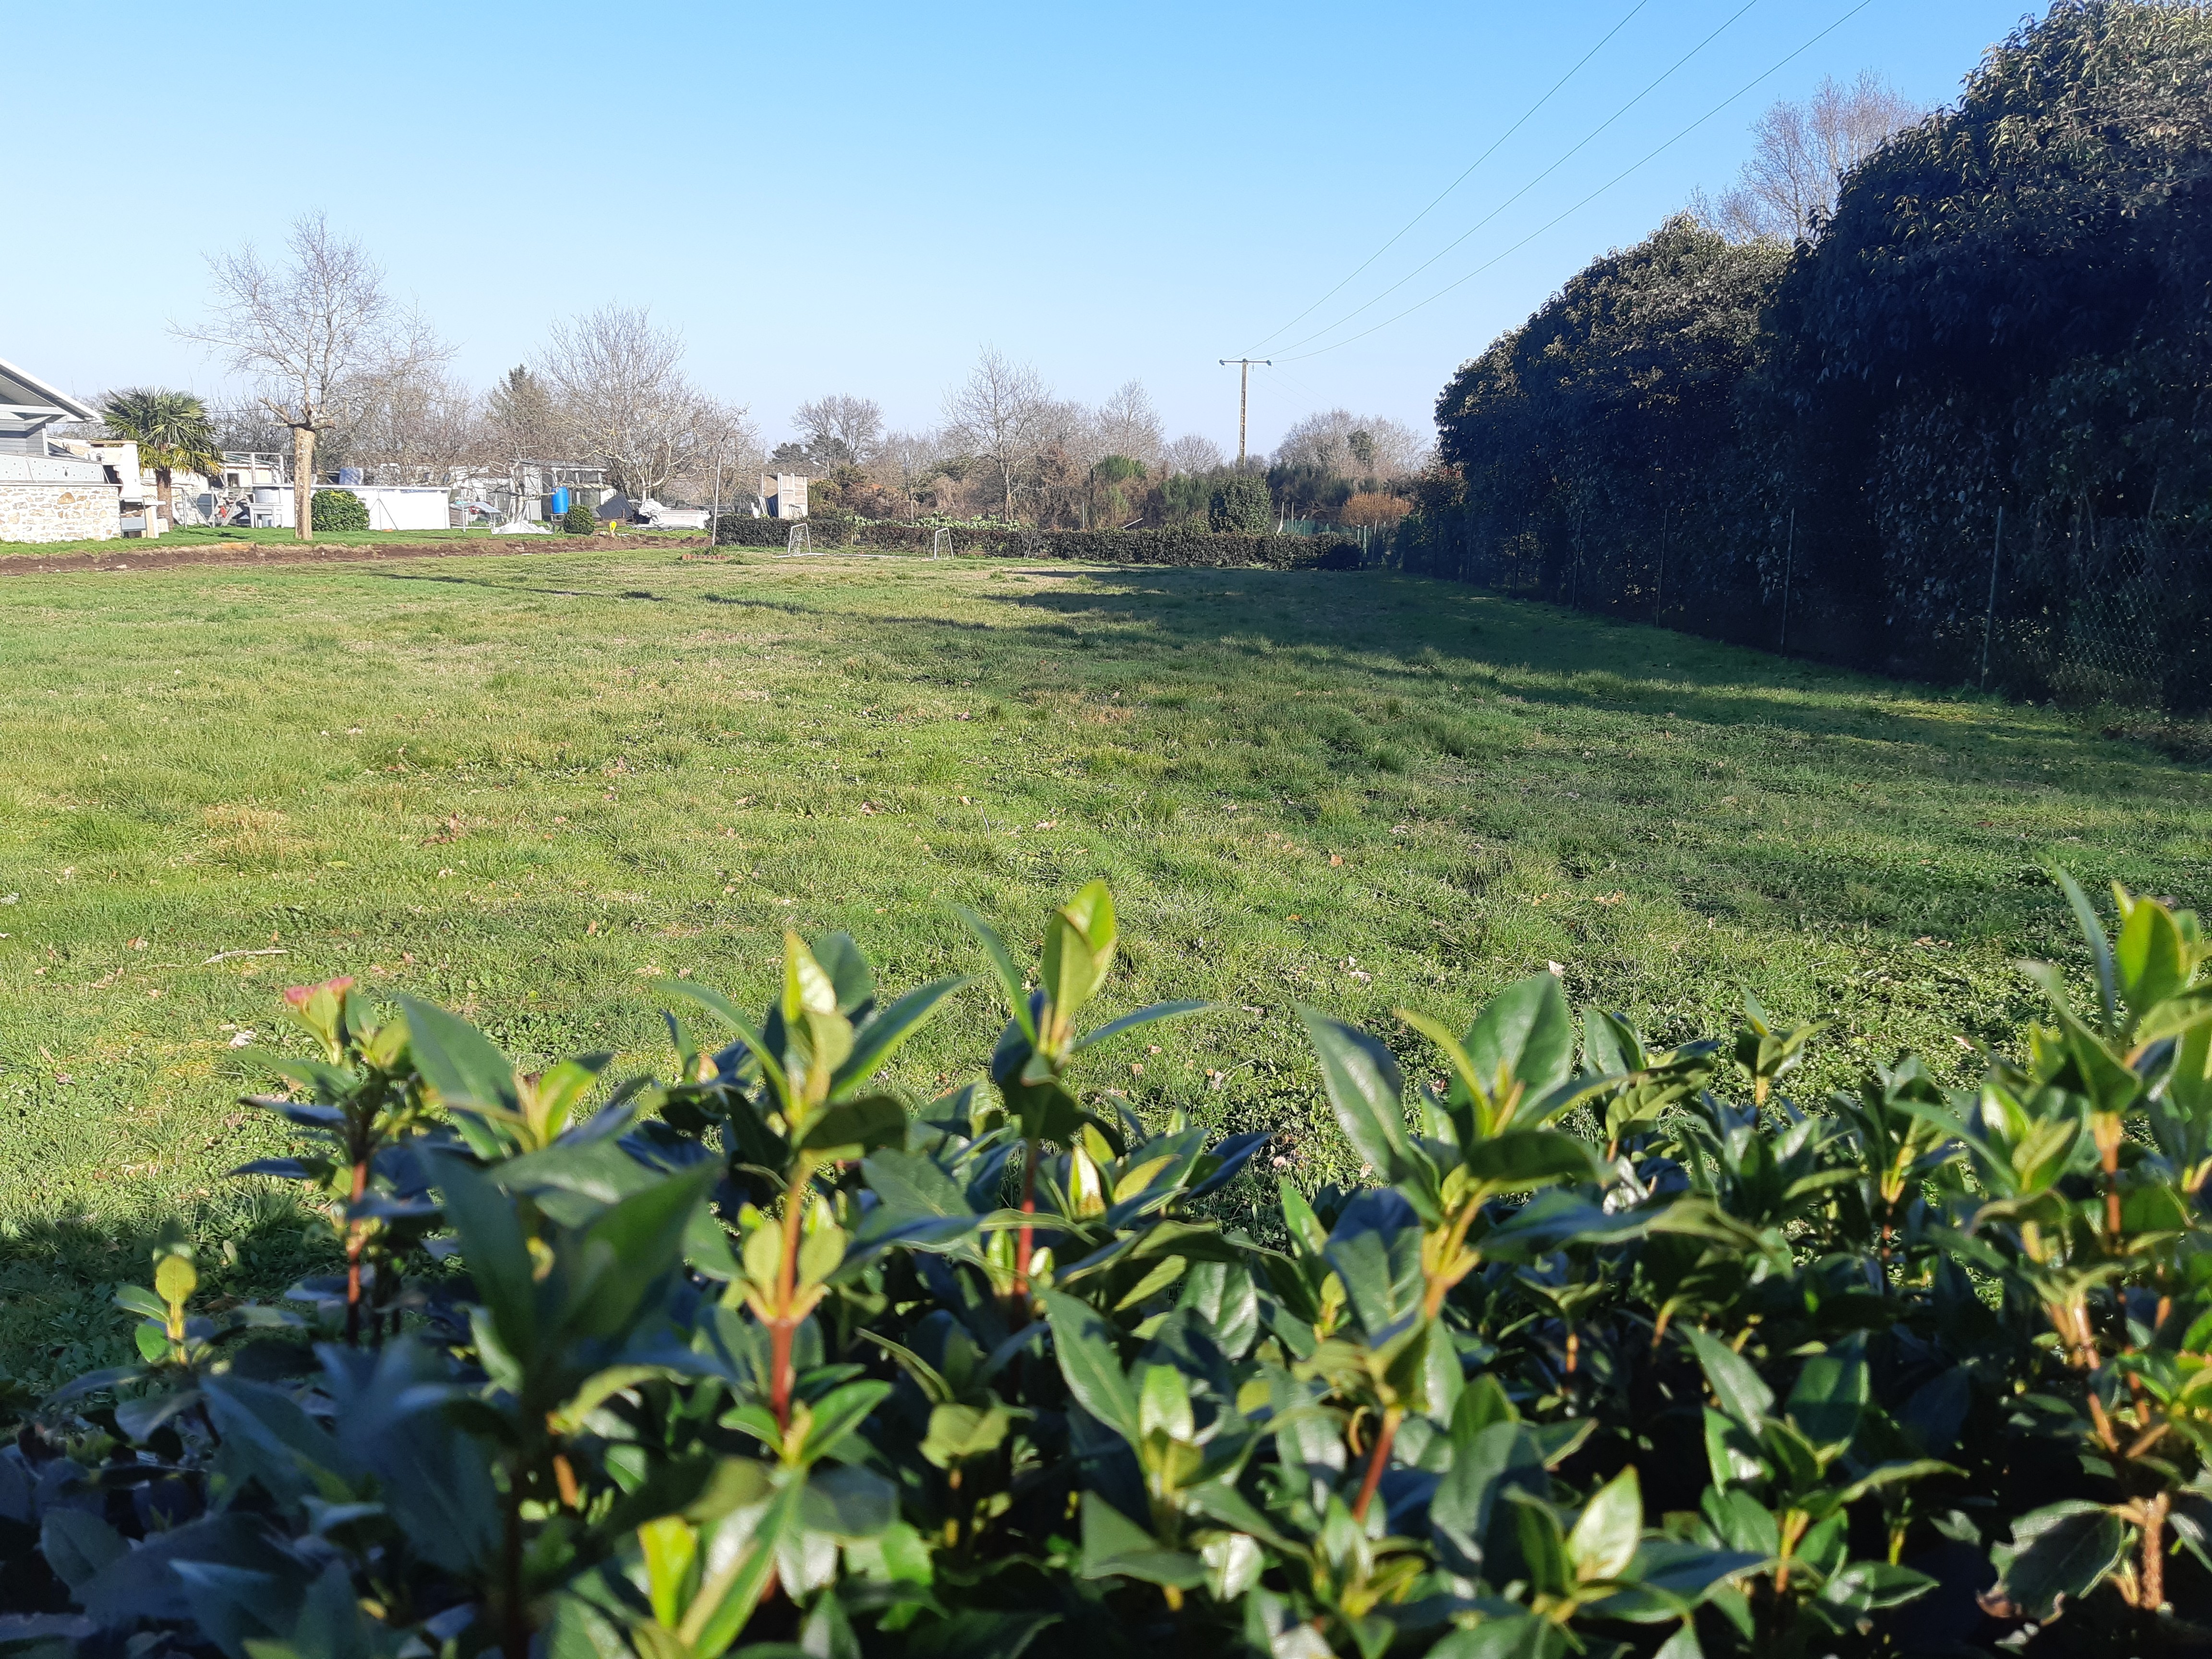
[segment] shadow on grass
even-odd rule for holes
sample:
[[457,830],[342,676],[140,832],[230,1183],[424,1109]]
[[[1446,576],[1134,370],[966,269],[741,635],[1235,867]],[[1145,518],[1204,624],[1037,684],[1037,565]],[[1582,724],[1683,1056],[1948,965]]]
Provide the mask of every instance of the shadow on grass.
[[18,1219],[0,1229],[0,1370],[16,1388],[41,1397],[84,1372],[137,1360],[131,1334],[137,1319],[115,1305],[114,1294],[123,1285],[149,1285],[156,1251],[180,1233],[191,1245],[201,1285],[192,1302],[195,1311],[215,1311],[241,1300],[278,1300],[304,1276],[332,1271],[339,1259],[323,1227],[290,1191],[264,1181],[237,1188],[230,1202],[204,1206],[194,1215],[169,1221],[147,1217],[117,1218],[64,1216]]
[[[1402,667],[1377,671],[1429,684],[1443,663],[1536,677],[1512,689],[1527,703],[1644,711],[1716,726],[1761,725],[1829,739],[1913,741],[1954,748],[1965,738],[1995,745],[2033,743],[2040,756],[2108,763],[2118,757],[2114,740],[2069,721],[2039,719],[2017,705],[1771,655],[1753,648],[1442,584],[1363,574],[1158,571],[1118,587],[1102,577],[1084,589],[981,596],[1000,605],[1054,617],[1044,631],[1056,634],[1078,618],[1103,617],[1186,643],[1222,643],[1224,621],[1238,640],[1282,651],[1312,647],[1400,658]],[[1290,584],[1328,584],[1334,590],[1303,609]],[[1261,584],[1279,584],[1273,605],[1250,605]],[[1949,720],[1911,705],[1948,704],[1960,712]],[[1247,607],[1224,615],[1221,599],[1243,597]],[[1218,592],[1225,577],[1244,587],[1239,595]],[[1722,677],[1720,686],[1689,682]]]

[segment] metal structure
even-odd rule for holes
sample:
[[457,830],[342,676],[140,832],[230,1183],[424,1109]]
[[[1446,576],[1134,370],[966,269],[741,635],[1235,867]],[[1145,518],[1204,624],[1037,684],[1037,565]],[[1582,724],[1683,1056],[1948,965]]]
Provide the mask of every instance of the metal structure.
[[933,531],[930,557],[934,560],[940,556],[939,550],[941,544],[944,550],[944,556],[949,557],[957,556],[952,542],[951,530],[939,526]]
[[811,546],[809,526],[802,520],[793,523],[787,535],[785,556],[812,556],[817,552]]

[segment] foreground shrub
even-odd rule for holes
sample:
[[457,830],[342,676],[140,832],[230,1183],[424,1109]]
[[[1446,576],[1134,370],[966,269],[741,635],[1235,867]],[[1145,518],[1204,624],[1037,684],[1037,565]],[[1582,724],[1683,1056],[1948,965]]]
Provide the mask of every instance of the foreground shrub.
[[371,527],[367,504],[351,490],[331,488],[317,488],[310,496],[311,529],[319,532],[366,531]]
[[771,1656],[1100,1654],[1561,1659],[1566,1655],[2178,1650],[2205,1635],[2212,1390],[2212,990],[2197,918],[2118,891],[2116,939],[2069,883],[2095,963],[2087,995],[2039,967],[2052,1022],[1954,1093],[1907,1060],[1808,1115],[1782,1092],[1814,1033],[1748,1013],[1732,1037],[1657,1050],[1615,1015],[1572,1017],[1552,975],[1509,987],[1463,1034],[1407,1012],[1442,1073],[1413,1085],[1373,1035],[1303,1010],[1336,1118],[1378,1185],[1306,1194],[1285,1182],[1270,1240],[1228,1231],[1217,1206],[1266,1139],[1138,1118],[1080,1079],[1092,1051],[1137,1027],[1200,1011],[1167,1003],[1084,1029],[1117,952],[1112,901],[1097,883],[1048,919],[1036,969],[970,915],[1008,1014],[987,1079],[912,1109],[878,1073],[965,981],[939,981],[885,1002],[849,938],[787,939],[779,993],[757,1018],[705,988],[672,983],[672,1077],[624,1081],[587,1117],[605,1054],[523,1074],[453,1014],[405,998],[380,1018],[344,980],[289,994],[317,1050],[269,1100],[308,1144],[246,1172],[306,1183],[331,1228],[343,1271],[296,1289],[292,1309],[198,1310],[192,1246],[165,1244],[149,1288],[125,1289],[142,1363],[79,1379],[0,1454],[0,1581],[21,1650],[246,1655]]
[[592,535],[599,533],[600,527],[595,509],[580,502],[575,502],[565,509],[561,519],[561,529],[563,533],[573,535]]

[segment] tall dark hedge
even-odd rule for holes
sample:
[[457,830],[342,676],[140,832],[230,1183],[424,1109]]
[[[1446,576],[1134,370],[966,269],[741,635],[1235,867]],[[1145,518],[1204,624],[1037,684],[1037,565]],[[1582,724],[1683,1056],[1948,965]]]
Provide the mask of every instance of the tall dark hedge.
[[[1638,246],[1601,258],[1447,384],[1437,407],[1447,474],[1430,482],[1420,520],[1401,539],[1413,564],[1526,561],[1525,585],[1562,599],[1778,643],[1787,581],[1791,646],[1880,665],[1956,670],[1979,640],[1997,507],[2007,509],[2006,604],[2058,613],[2094,582],[2100,526],[2158,524],[2160,611],[2168,619],[2204,613],[2212,497],[2212,9],[2193,0],[2065,0],[1990,52],[1954,106],[1897,135],[1844,181],[1836,210],[1811,246],[1731,246],[1686,218],[1671,221]],[[2190,678],[2166,652],[2169,692]]]

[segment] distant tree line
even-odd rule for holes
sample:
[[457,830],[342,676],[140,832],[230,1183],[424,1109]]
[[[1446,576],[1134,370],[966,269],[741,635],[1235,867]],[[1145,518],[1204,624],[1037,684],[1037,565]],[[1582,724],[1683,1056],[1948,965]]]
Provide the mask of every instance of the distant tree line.
[[[1450,380],[1437,401],[1440,464],[1420,482],[1399,547],[1409,567],[1493,578],[1590,607],[1677,620],[1713,632],[1890,666],[1951,666],[1980,635],[1997,551],[2009,586],[2043,582],[2057,605],[2103,525],[2157,526],[2167,545],[2205,547],[2212,527],[2212,7],[2149,0],[2064,0],[1989,52],[1955,105],[1917,118],[1876,82],[1825,89],[1810,105],[1768,113],[1742,187],[1594,262]],[[2167,679],[2204,673],[2175,642],[2207,609],[2204,558],[2174,554],[2161,579]],[[1807,183],[1833,165],[1818,198]]]
[[[204,319],[179,330],[234,374],[234,396],[204,405],[187,393],[134,387],[106,424],[175,462],[211,471],[224,450],[289,453],[295,475],[324,478],[358,467],[369,483],[448,483],[504,477],[521,460],[596,466],[632,505],[653,497],[672,505],[747,504],[763,470],[805,474],[812,512],[835,519],[977,520],[1043,529],[1197,528],[1271,533],[1299,519],[1353,526],[1388,525],[1405,512],[1404,491],[1433,458],[1424,437],[1400,422],[1333,409],[1296,422],[1274,453],[1232,467],[1212,441],[1194,434],[1170,440],[1143,385],[1129,380],[1095,406],[1057,395],[1034,369],[987,345],[968,376],[944,396],[941,424],[921,430],[892,430],[874,399],[843,392],[802,402],[793,415],[795,438],[769,447],[745,406],[711,394],[688,375],[684,340],[641,308],[614,304],[552,325],[541,348],[485,389],[453,373],[454,349],[421,313],[396,301],[369,252],[313,212],[295,222],[281,254],[267,258],[251,246],[210,258],[212,297]],[[177,414],[188,404],[198,424],[179,447]]]
[[1056,395],[1033,369],[987,346],[968,377],[945,396],[941,426],[916,432],[890,430],[878,403],[841,392],[801,403],[791,420],[798,435],[769,452],[769,465],[810,476],[811,511],[879,520],[902,519],[981,520],[1049,529],[1194,528],[1273,533],[1295,520],[1357,525],[1361,498],[1384,504],[1366,523],[1395,522],[1408,505],[1401,495],[1433,458],[1423,436],[1401,422],[1333,410],[1304,417],[1290,428],[1272,456],[1249,458],[1240,470],[1210,440],[1194,434],[1170,440],[1142,383],[1127,380],[1096,407]]

